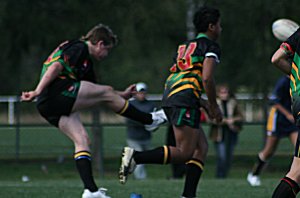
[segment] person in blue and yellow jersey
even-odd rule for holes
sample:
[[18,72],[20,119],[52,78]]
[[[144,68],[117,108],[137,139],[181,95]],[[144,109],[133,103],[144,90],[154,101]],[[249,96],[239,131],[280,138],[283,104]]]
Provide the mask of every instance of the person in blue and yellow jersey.
[[251,172],[248,173],[247,179],[248,183],[252,186],[260,186],[261,184],[260,176],[265,166],[274,154],[277,148],[278,144],[282,138],[289,137],[291,143],[295,146],[297,140],[298,130],[297,126],[294,123],[294,118],[291,111],[291,104],[290,87],[289,89],[290,81],[289,76],[285,75],[278,79],[272,94],[270,98],[270,102],[271,108],[270,108],[267,122],[266,127],[266,138],[265,142],[264,147],[258,154],[256,162],[253,167]]
[[[298,128],[298,134],[293,161],[290,170],[280,182],[273,193],[272,198],[292,198],[296,197],[300,189],[299,185],[300,183],[300,138],[299,134],[300,120],[300,80],[299,76],[300,58],[300,27],[296,32],[291,35],[286,41],[284,41],[273,55],[271,60],[273,64],[283,72],[290,76],[290,91],[292,99],[292,113],[294,117],[295,123]],[[288,61],[292,58],[292,62]]]
[[216,42],[221,32],[220,11],[210,7],[202,7],[195,13],[193,22],[198,34],[196,38],[185,42],[179,45],[172,65],[170,69],[170,75],[166,81],[163,97],[162,106],[173,129],[176,141],[176,146],[163,146],[152,150],[140,152],[136,151],[126,146],[123,151],[122,163],[120,169],[120,182],[125,184],[128,174],[133,171],[136,164],[158,164],[181,163],[186,163],[186,172],[185,185],[183,190],[182,197],[187,197],[189,198],[196,197],[197,186],[204,168],[204,163],[208,149],[208,144],[204,133],[200,125],[200,106],[201,94],[205,91],[208,99],[205,108],[208,109],[210,116],[218,122],[222,121],[222,115],[220,110],[216,101],[216,92],[214,76],[215,69],[220,60],[220,47]]

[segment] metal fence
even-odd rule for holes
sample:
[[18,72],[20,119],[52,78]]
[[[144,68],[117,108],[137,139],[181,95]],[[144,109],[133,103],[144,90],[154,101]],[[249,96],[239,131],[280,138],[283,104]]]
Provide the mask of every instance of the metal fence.
[[[261,94],[254,95],[248,94],[237,94],[236,97],[240,104],[244,113],[245,119],[245,121],[249,123],[254,122],[262,122],[264,118],[263,117],[264,112],[265,108],[265,102],[263,99],[263,95]],[[0,114],[1,112],[3,116],[7,117],[0,121],[0,126],[11,125],[13,125],[18,124],[17,120],[20,115],[17,114],[20,113],[16,107],[19,102],[19,97],[17,96],[0,96],[0,103],[4,104],[3,107],[2,112],[0,109]],[[149,94],[147,99],[154,101],[158,103],[160,102],[162,96],[161,95]],[[37,123],[33,123],[31,124],[35,124]]]
[[[55,158],[59,161],[65,158],[72,158],[73,149],[73,144],[61,133],[54,127],[49,125],[38,113],[35,107],[35,102],[29,103],[20,103],[17,96],[2,96],[0,99],[0,154],[1,159],[19,160],[40,158],[51,159]],[[113,157],[119,155],[122,147],[126,145],[126,130],[124,118],[102,107],[86,110],[81,113],[81,117],[86,127],[88,132],[92,138],[92,148],[95,164],[103,174],[103,157]],[[242,141],[248,141],[245,143],[241,143],[238,153],[253,153],[257,152],[257,146],[246,146],[250,144],[262,145],[264,122],[265,101],[260,97],[251,97],[248,95],[236,95],[240,105],[245,115],[245,125],[248,132],[242,135]],[[164,143],[166,128],[165,125],[153,137],[153,146],[159,146]],[[149,100],[155,101],[159,107],[161,95],[149,95]],[[290,151],[289,143],[283,150],[288,154]],[[253,135],[257,137],[257,141],[253,139]],[[204,128],[207,129],[207,125],[204,124]],[[254,129],[251,125],[255,125]],[[251,138],[254,140],[249,140]]]

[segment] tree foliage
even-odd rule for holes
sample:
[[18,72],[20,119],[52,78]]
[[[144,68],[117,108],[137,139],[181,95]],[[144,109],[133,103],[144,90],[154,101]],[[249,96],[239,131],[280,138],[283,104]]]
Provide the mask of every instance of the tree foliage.
[[[106,60],[95,64],[97,73],[100,77],[102,83],[111,85],[119,89],[123,89],[129,84],[141,81],[148,83],[151,93],[162,93],[165,79],[178,43],[186,39],[186,25],[187,1],[183,0],[176,1],[168,0],[161,1],[157,0],[104,0],[100,1],[94,0],[78,1],[66,0],[56,1],[22,0],[16,1],[0,0],[0,25],[1,33],[0,42],[2,49],[0,56],[1,65],[0,74],[1,79],[0,94],[18,94],[20,90],[32,89],[38,81],[42,63],[53,49],[61,42],[67,39],[78,38],[87,32],[91,27],[100,22],[109,25],[119,37],[120,43]],[[300,22],[300,18],[297,11],[297,0],[292,0],[287,4],[279,0],[250,1],[222,0],[194,1],[197,6],[204,4],[217,7],[221,10],[223,31],[219,41],[222,49],[221,63],[218,67],[216,76],[217,82],[225,82],[229,84],[235,89],[241,88],[255,92],[268,92],[277,78],[281,73],[272,66],[270,62],[271,55],[280,44],[273,36],[271,30],[271,25],[274,20],[280,18],[288,18]]]

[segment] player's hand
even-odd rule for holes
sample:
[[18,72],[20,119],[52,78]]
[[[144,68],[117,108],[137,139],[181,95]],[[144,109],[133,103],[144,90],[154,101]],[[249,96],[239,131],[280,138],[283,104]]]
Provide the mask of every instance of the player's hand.
[[136,86],[137,85],[133,84],[129,86],[122,92],[122,97],[127,100],[127,99],[131,98],[135,93],[136,95],[137,90],[136,92]]
[[30,91],[28,92],[22,92],[21,99],[21,101],[29,102],[34,100],[38,95],[39,94],[35,91]]
[[285,117],[292,123],[295,123],[294,116],[291,114],[287,114],[289,115]]
[[219,107],[217,106],[219,105],[214,105],[210,106],[210,111],[213,122],[216,122],[217,124],[222,122],[223,118],[222,113]]
[[221,121],[225,124],[228,125],[233,125],[234,123],[234,122],[233,118],[225,118]]

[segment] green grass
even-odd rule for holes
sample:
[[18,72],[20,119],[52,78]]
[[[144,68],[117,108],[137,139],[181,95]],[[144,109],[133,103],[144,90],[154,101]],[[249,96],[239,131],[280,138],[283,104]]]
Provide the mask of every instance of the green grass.
[[[79,197],[82,192],[82,185],[73,163],[72,159],[67,159],[62,163],[58,163],[54,160],[18,161],[20,162],[6,161],[0,165],[1,174],[0,189],[0,197],[19,198],[38,198],[43,197],[56,198],[68,198]],[[257,198],[270,197],[279,180],[287,169],[288,165],[280,162],[287,161],[287,156],[279,156],[275,157],[272,164],[267,168],[262,176],[263,186],[256,188],[250,187],[246,181],[246,175],[255,158],[247,156],[237,156],[233,164],[229,177],[226,179],[214,179],[214,157],[210,156],[207,161],[204,173],[198,187],[198,197],[207,198],[238,198],[242,197]],[[183,186],[183,180],[170,180],[166,179],[170,176],[170,166],[151,165],[147,166],[148,175],[148,179],[141,181],[136,181],[131,176],[125,186],[118,183],[117,177],[118,163],[119,159],[113,158],[105,159],[105,173],[104,178],[100,178],[96,171],[95,177],[98,184],[109,189],[109,195],[116,198],[128,198],[131,192],[136,192],[142,194],[144,198],[158,198],[156,197],[171,198],[180,197]],[[30,178],[30,182],[21,182],[22,175],[26,175]],[[42,166],[47,167],[47,172],[41,169]]]
[[[15,142],[16,138],[15,129],[5,128],[1,128],[0,133],[0,156],[2,159],[0,165],[0,197],[9,198],[39,198],[44,197],[59,198],[80,197],[82,190],[82,184],[77,173],[73,160],[71,159],[73,147],[71,142],[53,127],[43,128],[27,128],[21,128],[20,135],[19,160],[15,160],[16,147]],[[284,139],[279,146],[277,154],[272,159],[270,164],[263,173],[262,178],[263,186],[256,188],[250,187],[246,181],[246,175],[251,168],[256,158],[256,155],[262,146],[262,139],[263,135],[262,126],[256,125],[247,125],[241,133],[230,173],[228,178],[223,180],[215,179],[215,158],[213,145],[210,141],[209,155],[205,165],[205,171],[202,176],[198,190],[198,197],[205,198],[248,198],[257,198],[270,197],[279,180],[285,173],[288,169],[293,152],[293,148],[286,138]],[[120,152],[125,143],[125,127],[103,127],[103,134],[104,166],[104,176],[100,178],[98,171],[95,169],[94,173],[98,184],[109,189],[109,195],[115,198],[129,198],[131,192],[136,192],[142,194],[144,198],[179,198],[183,187],[183,180],[168,180],[167,178],[171,176],[170,166],[152,165],[146,166],[148,173],[148,179],[144,181],[137,181],[131,178],[125,186],[118,183],[117,176]],[[155,132],[153,136],[153,147],[164,144],[166,128],[162,127],[159,131]],[[30,178],[30,182],[21,182],[22,175],[26,175]],[[60,156],[64,156],[64,160],[61,164],[56,161]]]
[[[15,182],[0,182],[0,196],[12,198],[16,197],[29,198],[41,197],[58,198],[72,198],[77,197],[79,198],[82,192],[80,183],[76,180],[69,179],[61,181],[49,180],[45,180],[31,181],[27,183]],[[199,190],[198,197],[207,198],[219,198],[223,197],[234,198],[242,198],[240,197],[249,198],[262,198],[271,197],[272,192],[276,182],[274,179],[265,179],[263,186],[256,188],[249,187],[245,181],[238,179],[217,180],[213,179],[202,179]],[[169,181],[161,179],[148,179],[150,180],[140,182],[136,181],[131,181],[124,185],[118,184],[116,180],[106,180],[101,183],[105,186],[109,188],[109,195],[116,198],[129,198],[131,192],[136,192],[143,195],[144,198],[179,198],[183,184],[183,181]]]

